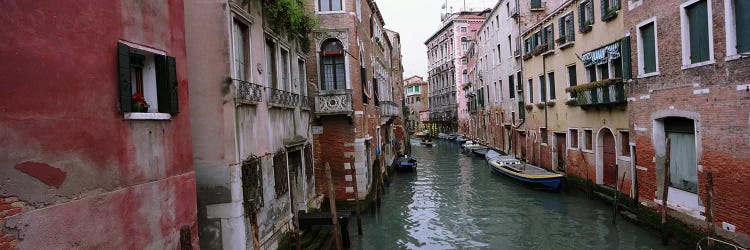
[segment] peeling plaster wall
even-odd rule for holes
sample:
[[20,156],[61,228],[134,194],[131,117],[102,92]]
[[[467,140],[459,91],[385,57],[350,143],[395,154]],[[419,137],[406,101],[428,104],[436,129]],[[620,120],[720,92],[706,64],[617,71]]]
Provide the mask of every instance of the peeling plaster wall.
[[[96,1],[72,3],[42,0],[38,1],[3,1],[0,5],[4,12],[0,24],[4,29],[0,36],[4,43],[0,50],[3,60],[0,72],[5,78],[0,98],[0,197],[11,197],[25,203],[21,213],[1,218],[0,235],[9,233],[18,240],[17,247],[25,249],[103,248],[157,249],[178,248],[180,227],[191,226],[192,246],[198,246],[195,203],[195,189],[189,120],[188,95],[182,1]],[[124,120],[118,109],[117,41],[125,41],[162,51],[176,59],[180,113],[174,114],[169,121]]]

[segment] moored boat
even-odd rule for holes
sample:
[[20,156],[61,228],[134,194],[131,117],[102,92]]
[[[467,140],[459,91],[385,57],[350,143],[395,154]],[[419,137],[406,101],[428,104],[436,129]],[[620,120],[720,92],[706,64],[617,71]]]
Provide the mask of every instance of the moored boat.
[[397,159],[396,170],[401,171],[415,171],[417,167],[417,161],[414,159],[405,155]]
[[559,189],[562,182],[565,177],[561,174],[551,172],[542,168],[524,163],[512,156],[503,156],[493,150],[488,150],[485,156],[491,168],[494,172],[499,173],[525,183],[540,186],[546,189],[556,190]]
[[420,145],[427,147],[432,147],[433,145],[433,141],[430,139],[423,139],[420,143]]

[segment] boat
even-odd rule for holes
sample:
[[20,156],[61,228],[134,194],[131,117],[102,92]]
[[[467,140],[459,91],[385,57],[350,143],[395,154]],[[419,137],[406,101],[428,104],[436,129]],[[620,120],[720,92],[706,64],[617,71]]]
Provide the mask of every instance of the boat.
[[545,169],[532,165],[524,163],[512,156],[505,156],[493,150],[488,150],[485,156],[491,168],[494,172],[499,173],[525,183],[539,186],[545,189],[555,190],[559,189],[562,182],[565,178],[562,174],[551,172]]
[[448,134],[443,133],[439,133],[438,136],[439,139],[446,139],[448,138]]
[[433,143],[431,139],[430,139],[424,138],[426,139],[422,139],[422,142],[421,140],[420,145],[422,145],[426,147],[432,147],[433,145]]
[[460,136],[457,136],[456,141],[457,142],[460,144],[462,144],[466,142],[467,141],[469,140],[466,137],[462,136],[458,135]]
[[472,153],[479,156],[486,156],[486,155],[490,149],[485,147],[485,148],[476,149],[472,150]]
[[459,135],[453,134],[448,134],[447,139],[450,140],[456,140],[458,136]]
[[405,156],[400,157],[397,159],[396,170],[403,171],[415,171],[417,167],[417,161],[407,155],[403,155]]

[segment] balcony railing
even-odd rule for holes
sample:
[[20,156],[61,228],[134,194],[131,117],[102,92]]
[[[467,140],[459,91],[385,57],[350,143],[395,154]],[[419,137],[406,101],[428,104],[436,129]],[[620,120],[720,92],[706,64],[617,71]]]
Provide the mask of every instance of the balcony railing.
[[231,79],[236,84],[238,89],[235,99],[238,104],[247,104],[254,105],[262,101],[263,86],[249,82],[237,79]]
[[577,97],[576,101],[578,106],[612,105],[617,104],[622,104],[627,102],[626,98],[625,85],[622,81],[617,81],[619,82],[609,85],[596,87],[578,91],[574,91],[577,93]]
[[299,105],[300,97],[298,94],[293,93],[273,88],[268,88],[269,98],[268,103],[272,106],[288,108],[294,108]]
[[390,117],[397,116],[398,114],[398,108],[396,104],[394,102],[390,101],[383,101],[380,106],[381,108],[382,115],[386,117]]
[[306,96],[300,96],[300,101],[299,103],[302,110],[310,110],[312,102],[313,102],[310,97]]
[[351,90],[345,89],[339,90],[325,90],[321,91],[317,94],[315,104],[316,109],[315,111],[316,115],[332,115],[345,114],[349,115],[352,111],[352,94]]

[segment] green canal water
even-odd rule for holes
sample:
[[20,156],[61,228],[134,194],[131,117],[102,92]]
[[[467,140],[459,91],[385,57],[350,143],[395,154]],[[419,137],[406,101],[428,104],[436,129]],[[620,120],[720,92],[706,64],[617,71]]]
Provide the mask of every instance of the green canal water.
[[612,225],[612,207],[597,200],[588,200],[583,193],[573,190],[558,193],[534,190],[507,177],[492,173],[482,158],[461,152],[458,144],[438,140],[433,148],[420,147],[412,140],[412,156],[418,160],[419,167],[417,173],[396,173],[386,191],[380,210],[376,213],[367,212],[363,214],[363,236],[356,236],[356,220],[352,220],[349,227],[352,237],[352,249],[665,249],[657,235],[619,218],[616,225]]

